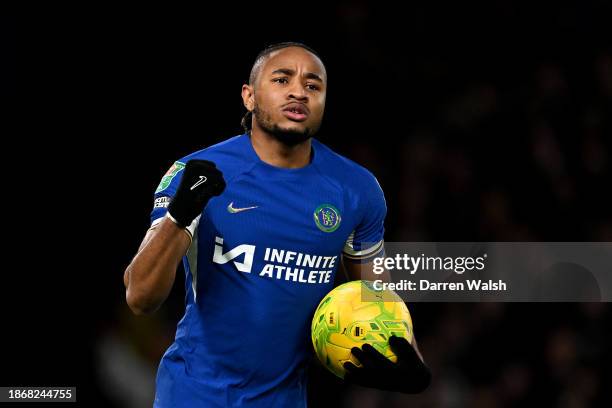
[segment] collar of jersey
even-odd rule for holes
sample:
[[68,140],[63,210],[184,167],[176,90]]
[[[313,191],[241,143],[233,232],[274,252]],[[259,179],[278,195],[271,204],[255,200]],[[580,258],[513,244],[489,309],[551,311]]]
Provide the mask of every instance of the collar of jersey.
[[316,143],[314,137],[311,144],[312,154],[312,158],[309,164],[300,168],[284,168],[271,165],[261,160],[254,149],[248,134],[243,134],[242,137],[249,155],[256,164],[258,169],[266,175],[278,177],[286,177],[290,178],[295,177],[300,177],[306,174],[312,173],[320,158],[316,151]]

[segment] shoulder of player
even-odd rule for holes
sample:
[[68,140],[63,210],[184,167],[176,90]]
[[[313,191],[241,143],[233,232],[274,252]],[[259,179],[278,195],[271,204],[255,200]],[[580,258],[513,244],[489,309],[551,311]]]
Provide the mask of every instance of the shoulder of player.
[[313,139],[316,149],[324,156],[322,161],[325,168],[323,172],[338,179],[345,185],[353,186],[359,190],[368,185],[375,185],[379,187],[379,183],[373,173],[363,166],[346,157],[341,155],[322,143]]
[[178,162],[185,164],[190,160],[196,159],[199,160],[208,160],[214,162],[217,167],[223,172],[227,182],[228,177],[232,177],[239,169],[244,169],[244,162],[248,160],[247,156],[244,154],[241,143],[243,135],[238,135],[218,143],[192,153],[178,160]]
[[209,146],[185,156],[177,161],[184,163],[190,160],[194,159],[207,160],[211,160],[215,158],[219,159],[223,159],[228,155],[234,155],[238,152],[236,148],[236,145],[240,138],[240,136],[234,136],[219,143]]

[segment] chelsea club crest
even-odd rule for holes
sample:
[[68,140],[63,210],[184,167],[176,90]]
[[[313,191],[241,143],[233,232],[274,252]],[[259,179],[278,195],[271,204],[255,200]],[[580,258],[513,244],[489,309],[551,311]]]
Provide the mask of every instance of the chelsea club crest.
[[329,233],[334,231],[338,229],[340,225],[341,221],[341,217],[340,213],[337,208],[329,204],[322,204],[315,210],[314,215],[314,219],[317,226],[321,231]]

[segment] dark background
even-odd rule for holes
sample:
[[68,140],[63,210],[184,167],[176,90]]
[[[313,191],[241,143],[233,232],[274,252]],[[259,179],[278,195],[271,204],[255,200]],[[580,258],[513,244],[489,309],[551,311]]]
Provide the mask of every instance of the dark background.
[[[398,9],[375,2],[362,1],[323,5],[260,5],[257,10],[150,10],[73,9],[24,20],[19,37],[28,40],[16,58],[17,19],[3,18],[2,67],[18,62],[20,81],[2,87],[3,96],[18,94],[15,105],[25,107],[17,140],[25,143],[33,175],[51,175],[32,201],[34,227],[16,238],[22,248],[20,274],[25,286],[5,286],[4,320],[16,328],[4,332],[6,363],[2,365],[2,385],[77,385],[80,402],[93,406],[147,406],[157,365],[182,314],[183,280],[180,274],[170,299],[154,317],[134,318],[125,304],[122,275],[148,227],[153,190],[175,159],[239,133],[243,109],[239,91],[258,52],[269,43],[290,40],[306,42],[320,52],[329,72],[327,112],[319,139],[374,172],[384,189],[388,208],[387,241],[612,241],[611,199],[612,87],[611,9],[609,1],[587,1],[533,5],[500,0],[481,4],[423,2]],[[609,368],[612,317],[609,303],[467,304],[427,303],[410,305],[419,345],[434,374],[434,384],[421,396],[405,396],[345,386],[329,374],[313,366],[310,389],[312,406],[391,407],[498,407],[530,405],[569,407],[606,406],[612,401],[604,386],[612,381]],[[22,163],[25,154],[10,154]]]

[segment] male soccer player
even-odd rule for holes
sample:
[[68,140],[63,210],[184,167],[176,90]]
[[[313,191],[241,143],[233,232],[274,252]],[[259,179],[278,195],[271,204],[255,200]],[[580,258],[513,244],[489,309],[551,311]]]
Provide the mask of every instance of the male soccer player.
[[[362,167],[337,154],[312,137],[320,127],[326,99],[327,76],[325,67],[316,52],[301,43],[281,43],[263,50],[256,59],[247,84],[242,87],[242,99],[248,112],[243,121],[247,133],[189,155],[173,164],[155,192],[152,224],[137,254],[124,273],[127,303],[136,314],[154,312],[168,296],[181,258],[186,272],[186,311],[177,328],[176,339],[162,359],[157,376],[156,407],[301,407],[306,406],[306,368],[311,354],[310,321],[318,303],[333,286],[335,273],[343,256],[351,279],[360,279],[360,266],[382,252],[386,206],[383,193],[375,177]],[[399,362],[392,363],[368,345],[352,350],[363,366],[358,368],[347,362],[347,380],[361,385],[402,392],[419,392],[430,383],[429,371],[408,341],[394,337],[390,340]]]

